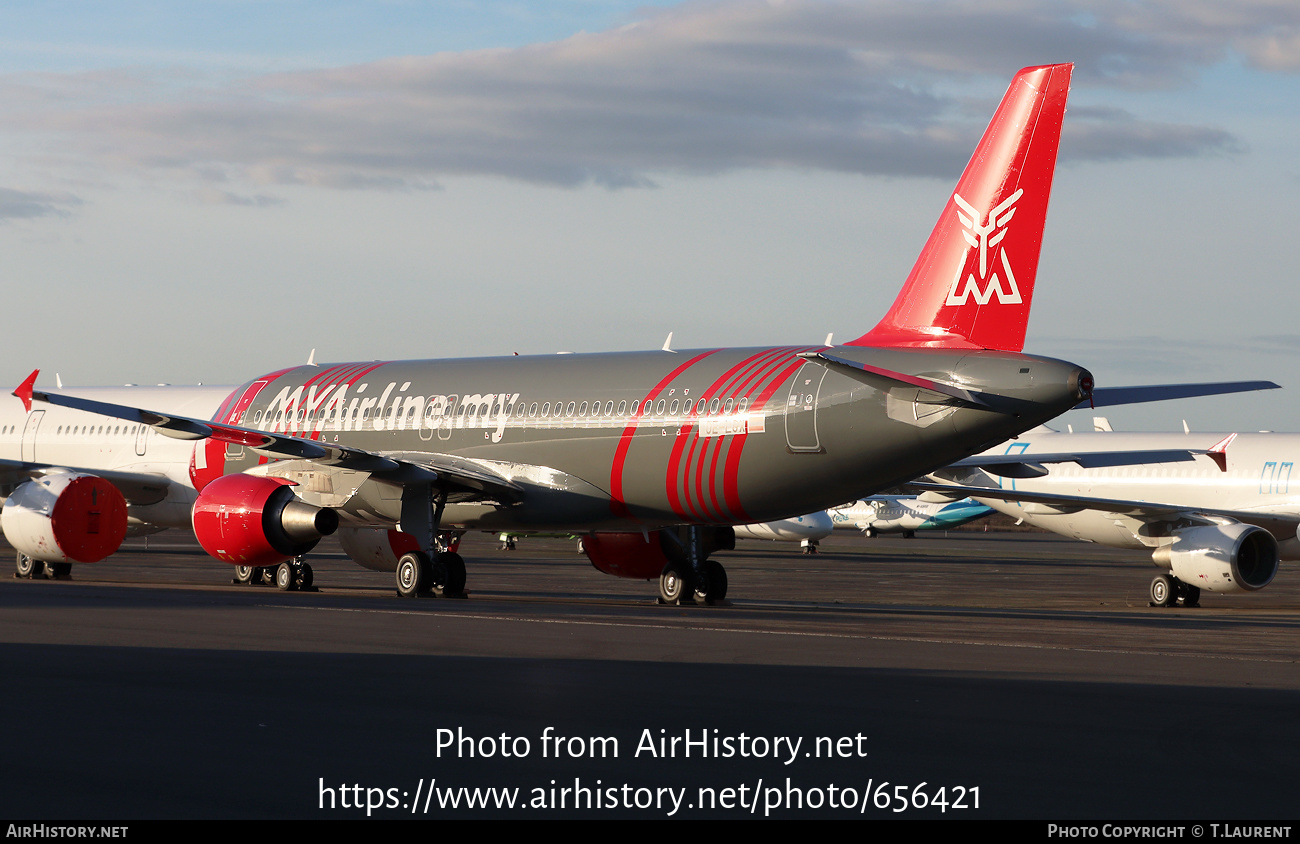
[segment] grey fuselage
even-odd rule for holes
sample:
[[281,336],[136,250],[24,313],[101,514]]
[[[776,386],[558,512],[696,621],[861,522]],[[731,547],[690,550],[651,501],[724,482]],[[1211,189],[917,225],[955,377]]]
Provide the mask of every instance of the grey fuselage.
[[[782,347],[363,363],[297,367],[252,380],[234,391],[215,421],[345,445],[433,467],[464,466],[499,477],[522,491],[512,500],[452,491],[443,518],[443,526],[500,530],[631,530],[677,524],[740,524],[786,518],[826,508],[909,480],[1042,423],[1077,404],[1085,371],[1070,363],[1008,352],[842,347],[832,349],[838,357],[1023,401],[1017,415],[956,405],[947,397],[902,384],[873,386],[797,356],[826,347]],[[392,525],[401,520],[401,481],[299,460],[269,461],[248,449],[208,441],[196,457],[195,480],[243,470],[292,478],[303,500],[335,508],[351,524]]]

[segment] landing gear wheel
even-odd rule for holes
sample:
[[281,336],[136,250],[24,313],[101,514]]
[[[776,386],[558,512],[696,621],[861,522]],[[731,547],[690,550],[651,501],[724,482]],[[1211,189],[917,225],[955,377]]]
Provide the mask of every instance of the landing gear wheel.
[[261,581],[261,569],[257,567],[242,565],[235,566],[234,582],[241,584],[250,585]]
[[659,583],[659,603],[671,605],[679,605],[684,597],[693,594],[693,589],[690,583],[691,579],[680,564],[669,562],[661,573]]
[[16,559],[16,576],[20,578],[37,579],[44,576],[45,564],[22,552],[18,552]]
[[297,579],[295,569],[295,564],[288,562],[282,562],[275,570],[276,587],[281,591],[290,591],[295,588]]
[[314,582],[314,577],[313,570],[310,564],[303,562],[300,567],[300,571],[298,579],[298,587],[300,590],[307,591],[311,590]]
[[905,530],[903,533],[903,538],[908,539],[913,539],[915,536],[915,532],[912,530]]
[[864,529],[863,533],[866,538],[874,538],[879,534],[873,527],[869,527]]
[[1180,581],[1175,581],[1175,595],[1178,605],[1190,608],[1199,607],[1199,596],[1201,591],[1199,587]]
[[396,572],[397,593],[403,597],[414,597],[428,593],[431,576],[429,559],[421,552],[415,551],[403,555],[399,560]]
[[435,557],[431,567],[431,590],[436,596],[450,598],[463,596],[466,579],[464,560],[460,555],[454,552],[442,552]]
[[1175,594],[1174,579],[1166,575],[1158,575],[1152,580],[1149,591],[1150,599],[1150,605],[1154,607],[1165,607],[1170,606],[1176,601]]
[[70,575],[72,568],[72,563],[46,563],[46,575],[51,579],[65,580],[70,579]]
[[[276,569],[268,567],[260,567],[254,571],[260,572],[260,580],[265,585],[276,585]],[[254,574],[254,582],[258,580],[258,575]]]
[[725,568],[719,563],[713,560],[706,560],[703,566],[701,582],[695,583],[694,599],[697,604],[704,605],[714,605],[725,599],[727,593],[728,583]]
[[576,544],[578,554],[585,554],[585,542],[584,538],[579,537]]

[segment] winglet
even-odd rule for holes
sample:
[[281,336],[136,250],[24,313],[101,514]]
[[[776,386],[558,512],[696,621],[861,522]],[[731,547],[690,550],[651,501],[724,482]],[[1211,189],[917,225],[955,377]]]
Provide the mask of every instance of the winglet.
[[1232,433],[1216,444],[1207,450],[1207,454],[1219,467],[1222,472],[1227,472],[1226,461],[1226,451],[1228,447],[1235,439],[1238,434]]
[[32,372],[11,394],[19,398],[24,404],[26,411],[30,412],[32,408],[32,398],[35,381],[39,373],[39,369]]

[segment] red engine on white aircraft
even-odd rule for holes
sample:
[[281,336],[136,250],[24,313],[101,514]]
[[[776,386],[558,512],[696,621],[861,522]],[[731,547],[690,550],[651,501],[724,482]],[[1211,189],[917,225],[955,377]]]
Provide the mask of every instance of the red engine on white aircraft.
[[55,563],[93,563],[106,558],[119,548],[127,533],[127,505],[121,492],[109,482],[92,474],[59,473],[22,483],[5,501],[0,521],[5,537],[14,548],[36,560]]
[[232,474],[215,479],[202,489],[192,509],[192,521],[196,537],[205,551],[214,557],[235,565],[248,566],[270,566],[307,553],[325,536],[333,533],[338,527],[338,516],[334,510],[315,506],[299,500],[292,491],[293,482],[279,478],[239,474]]
[[1277,573],[1279,561],[1278,543],[1269,532],[1256,526],[1235,523],[1188,528],[1175,532],[1173,543],[1157,549],[1152,555],[1157,564],[1168,568],[1173,575],[1184,583],[1212,592],[1255,591],[1268,585]]
[[357,564],[375,571],[393,572],[397,570],[398,561],[404,554],[422,550],[415,536],[395,529],[346,527],[339,530],[338,539],[345,553]]

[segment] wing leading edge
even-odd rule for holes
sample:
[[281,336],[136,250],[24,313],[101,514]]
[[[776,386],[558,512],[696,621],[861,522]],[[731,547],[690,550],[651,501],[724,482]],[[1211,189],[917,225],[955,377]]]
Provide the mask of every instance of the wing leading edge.
[[391,456],[350,447],[253,429],[76,397],[33,390],[38,370],[32,373],[13,394],[30,410],[33,402],[41,402],[150,426],[161,435],[183,440],[211,439],[248,448],[258,454],[275,459],[301,460],[368,473],[373,477],[394,483],[450,486],[469,496],[511,501],[522,497],[523,487],[484,468],[464,460],[436,454]]

